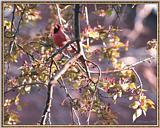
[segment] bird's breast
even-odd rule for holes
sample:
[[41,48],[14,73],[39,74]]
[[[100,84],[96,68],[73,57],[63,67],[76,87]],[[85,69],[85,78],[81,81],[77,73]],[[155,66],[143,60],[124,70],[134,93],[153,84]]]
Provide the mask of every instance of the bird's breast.
[[62,34],[57,33],[53,35],[53,39],[55,44],[59,47],[63,47],[64,46],[66,41],[67,41],[64,35]]

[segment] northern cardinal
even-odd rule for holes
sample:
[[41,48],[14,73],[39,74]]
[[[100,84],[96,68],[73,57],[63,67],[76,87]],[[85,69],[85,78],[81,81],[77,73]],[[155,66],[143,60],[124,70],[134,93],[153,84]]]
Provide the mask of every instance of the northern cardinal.
[[54,42],[56,45],[56,46],[61,47],[63,47],[67,42],[68,40],[69,42],[69,37],[64,33],[60,25],[58,24],[54,24],[53,29],[52,27],[50,33],[52,37]]
[[[63,32],[62,27],[58,24],[57,23],[53,25],[53,28],[51,28],[50,33],[51,37],[52,35],[53,40],[56,45],[57,46],[61,48],[62,47],[65,45],[66,45],[66,43],[70,40],[68,36]],[[67,50],[73,53],[74,52],[77,50],[73,47],[75,46],[70,45],[72,46],[67,49]]]

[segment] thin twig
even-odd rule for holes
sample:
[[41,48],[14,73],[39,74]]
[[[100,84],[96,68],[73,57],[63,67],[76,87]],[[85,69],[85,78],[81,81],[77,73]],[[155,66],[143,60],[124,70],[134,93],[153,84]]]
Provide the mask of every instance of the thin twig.
[[79,20],[80,22],[79,18],[80,8],[79,4],[75,4],[74,13],[74,32],[77,45],[78,52],[81,54],[80,58],[79,58],[85,69],[88,77],[90,79],[91,76],[90,75],[89,69],[87,65],[86,64],[86,59],[83,49],[82,42],[80,42],[80,24]]
[[13,7],[12,15],[11,26],[11,34],[12,32],[14,23],[15,13],[16,8],[14,4]]
[[53,59],[52,60],[50,64],[50,68],[48,69],[50,69],[49,74],[51,80],[52,75],[52,71]]
[[120,22],[120,17],[119,13],[115,7],[115,5],[113,5],[113,9],[115,10],[117,16],[114,22],[114,25],[117,21],[118,18]]
[[[85,6],[85,13],[86,19],[87,27],[89,27],[89,23],[88,10],[87,6]],[[87,45],[89,48],[89,37],[87,37]]]
[[37,61],[33,55],[27,51],[20,45],[16,43],[17,46],[25,53],[26,53],[29,58],[30,58],[31,56],[32,60]]
[[13,39],[10,43],[9,50],[10,55],[11,54],[13,46],[14,41],[18,32],[19,32],[19,28],[21,24],[23,17],[24,13],[25,15],[26,6],[28,5],[26,5],[21,13],[20,19],[18,23],[16,31],[14,33]]
[[[9,71],[10,73],[10,62],[8,62],[7,66],[6,75],[5,79],[6,77],[5,82],[6,84],[9,79],[10,75]],[[7,87],[5,88],[8,88],[8,84]]]
[[95,92],[94,92],[91,104],[90,109],[88,115],[87,121],[86,121],[89,126],[90,120],[90,118],[93,106],[95,98],[96,98],[96,95],[98,87],[97,88],[98,84],[98,83],[101,77],[101,70],[99,66],[93,62],[88,60],[88,62],[89,62],[96,66],[99,72],[99,74],[97,82],[95,84]]
[[93,96],[91,104],[90,109],[88,113],[88,117],[86,121],[89,126],[91,114],[93,106],[94,101],[96,96],[97,88],[96,88],[94,93]]
[[73,40],[67,42],[65,46],[64,46],[54,53],[47,59],[46,58],[46,62],[48,62],[50,58],[51,60],[53,58],[60,53],[65,49],[71,44],[75,42],[74,38]]
[[78,125],[81,125],[80,120],[78,114],[77,114],[75,109],[72,107],[72,109],[77,119]]
[[52,124],[51,119],[51,112],[49,110],[48,117],[48,121],[50,125]]
[[23,15],[24,16],[27,5],[25,5],[25,6],[22,12],[21,11],[21,16],[19,21],[18,24],[17,28],[15,32],[15,37],[19,31],[19,28],[23,19]]
[[62,25],[62,19],[61,21],[62,18],[60,13],[60,9],[58,4],[56,4],[57,12],[60,25]]
[[97,67],[98,71],[98,78],[96,82],[93,83],[97,84],[98,83],[102,75],[102,72],[100,67],[95,63],[89,60],[85,60],[90,63],[91,63],[95,66]]
[[27,83],[17,86],[12,87],[10,90],[4,92],[4,94],[6,94],[10,92],[15,90],[16,89],[20,87],[24,87],[28,85],[37,85],[35,84],[43,85],[47,85],[45,83],[39,82],[35,82],[31,83]]
[[[115,70],[101,71],[102,74],[110,74],[120,72],[122,71],[131,69],[136,66],[147,61],[149,61],[156,58],[152,57],[148,57],[150,58],[147,58],[143,60],[139,61],[128,66],[123,67],[125,68]],[[91,75],[92,74],[96,74],[100,72],[92,71],[90,70]]]
[[[100,90],[104,92],[104,90],[100,88],[98,88],[98,91],[97,91],[100,97],[105,98],[109,98],[113,99],[113,96],[109,95],[104,95],[100,93]],[[127,98],[131,96],[137,96],[135,94],[131,94],[130,96],[130,92],[129,94],[122,95],[121,98]]]
[[143,84],[141,79],[139,75],[133,66],[132,68],[131,68],[134,73],[138,79],[140,86],[141,90],[140,94],[141,92],[140,96],[142,94]]
[[57,74],[56,72],[56,74],[53,78],[53,80],[51,80],[51,84],[54,85],[57,81],[68,69],[77,59],[81,56],[80,53],[76,53],[78,54],[74,54],[76,55],[72,57],[74,58],[69,59],[69,60]]
[[79,17],[80,10],[79,12],[80,7],[79,4],[75,4],[74,13],[74,32],[77,45],[78,52],[82,51],[81,50],[80,41],[79,43],[80,39],[80,25],[79,20],[80,22]]
[[70,102],[70,107],[71,105],[70,109],[71,107],[71,114],[72,124],[75,124],[73,113],[73,109],[72,102]]

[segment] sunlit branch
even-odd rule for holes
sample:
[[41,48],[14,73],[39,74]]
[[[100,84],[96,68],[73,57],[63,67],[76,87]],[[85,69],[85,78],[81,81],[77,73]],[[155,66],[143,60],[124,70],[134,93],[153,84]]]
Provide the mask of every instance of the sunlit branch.
[[53,87],[50,81],[49,82],[48,84],[47,87],[48,85],[47,98],[44,110],[42,116],[40,123],[41,125],[45,125],[46,123],[47,118],[49,113],[50,113],[51,109],[53,96],[52,97],[53,93]]
[[[156,58],[152,57],[150,57],[145,59],[132,64],[124,67],[125,68],[115,70],[101,71],[102,74],[110,74],[120,72],[122,71],[131,69],[136,66],[142,63],[149,61]],[[91,74],[96,74],[100,72],[94,71],[90,71]]]
[[61,14],[60,9],[58,4],[56,4],[57,12],[60,25],[62,25],[62,19],[61,21],[62,18],[60,12]]
[[72,109],[77,119],[78,125],[81,125],[79,117],[75,109],[72,107]]
[[139,75],[133,66],[132,68],[131,68],[134,73],[136,76],[139,82],[141,90],[141,94],[142,94],[143,84],[141,79]]
[[[85,14],[86,18],[87,28],[89,25],[89,20],[88,13],[88,9],[86,5],[85,8]],[[89,37],[87,37],[87,46],[89,46]]]

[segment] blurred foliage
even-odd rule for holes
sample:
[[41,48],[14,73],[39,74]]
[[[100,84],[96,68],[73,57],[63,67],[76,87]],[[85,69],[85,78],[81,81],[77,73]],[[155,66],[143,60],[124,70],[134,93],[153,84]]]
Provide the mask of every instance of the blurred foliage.
[[156,51],[157,47],[157,40],[155,39],[152,40],[147,42],[147,47],[146,48],[147,50],[151,49],[155,49]]
[[[4,84],[7,85],[7,92],[15,88],[16,88],[19,94],[10,99],[5,98],[4,103],[4,116],[5,124],[16,124],[20,123],[20,119],[19,115],[17,111],[23,111],[23,107],[26,103],[20,103],[21,95],[25,95],[29,93],[34,92],[33,89],[37,88],[37,91],[44,86],[47,86],[51,76],[53,76],[57,71],[56,66],[53,61],[45,62],[57,49],[51,37],[49,36],[51,25],[59,20],[57,14],[57,9],[56,5],[49,5],[50,11],[50,17],[48,26],[46,28],[44,33],[37,34],[36,37],[30,40],[20,36],[17,32],[20,25],[31,23],[35,23],[35,21],[41,19],[41,14],[36,4],[4,4],[4,13],[10,12],[10,16],[3,19],[5,41],[4,44],[4,62],[6,65],[15,64],[19,65],[18,71],[20,71],[20,76],[13,76],[9,75],[8,69],[5,69],[5,75],[7,82]],[[151,99],[147,99],[145,95],[145,91],[138,86],[136,77],[134,73],[131,69],[123,70],[126,65],[121,61],[119,59],[121,55],[121,51],[125,52],[128,50],[129,42],[122,42],[117,33],[122,31],[117,27],[110,26],[109,29],[99,25],[96,27],[86,26],[84,30],[81,33],[81,39],[83,40],[89,38],[90,42],[89,46],[84,43],[83,47],[87,56],[87,59],[90,60],[96,55],[98,55],[99,61],[106,60],[110,63],[106,68],[106,72],[109,71],[119,70],[118,72],[114,72],[101,78],[98,84],[99,89],[106,93],[105,94],[106,100],[109,96],[113,99],[113,103],[116,104],[116,101],[124,96],[133,102],[128,106],[136,111],[133,115],[133,121],[143,114],[146,115],[147,110],[151,108],[155,109],[154,103]],[[78,65],[77,63],[74,63],[63,76],[65,81],[70,85],[73,90],[78,92],[81,97],[73,100],[72,105],[75,109],[82,113],[87,113],[90,108],[92,112],[95,113],[98,119],[95,124],[109,125],[114,124],[118,124],[116,112],[112,112],[112,105],[103,103],[100,97],[102,96],[98,91],[94,100],[93,97],[96,88],[95,84],[88,79],[86,75]],[[73,30],[72,24],[73,10],[73,5],[58,5],[61,13],[61,19],[63,24],[66,31],[69,31],[71,37]],[[93,14],[97,16],[111,16],[114,8],[110,6],[108,8],[93,10]],[[60,54],[54,58],[60,68],[64,66],[68,59],[68,58]],[[97,49],[93,51],[90,49],[90,45],[94,44],[96,41],[100,41],[103,47]],[[155,40],[147,42],[147,50],[156,46]],[[94,65],[88,63],[88,68],[95,69]],[[85,14],[81,13],[82,20],[85,20]],[[98,78],[97,76],[93,76],[93,80]],[[12,106],[17,106],[15,111]],[[21,22],[18,19],[20,18],[24,19]],[[20,23],[17,27],[17,19]],[[93,100],[93,108],[90,107]],[[119,9],[122,6],[117,5]],[[19,63],[23,58],[23,62]],[[19,29],[23,29],[23,25],[22,27]]]

